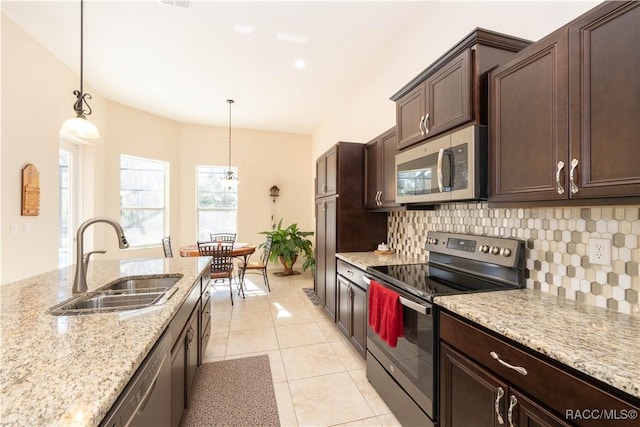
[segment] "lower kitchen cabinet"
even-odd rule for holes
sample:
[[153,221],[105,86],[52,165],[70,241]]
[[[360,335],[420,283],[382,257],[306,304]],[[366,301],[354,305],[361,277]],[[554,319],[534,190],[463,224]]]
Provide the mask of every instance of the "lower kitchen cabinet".
[[340,260],[337,260],[337,269],[338,273],[336,277],[337,287],[337,301],[336,320],[338,328],[348,337],[350,341],[359,353],[364,357],[366,356],[367,309],[367,294],[364,283],[362,279],[364,272],[353,266]]
[[[638,420],[627,415],[640,409],[631,396],[625,396],[581,373],[573,372],[570,368],[511,342],[507,338],[489,333],[472,323],[441,311],[440,318],[440,427],[471,427],[526,426],[530,427],[609,426],[637,426]],[[594,420],[594,413],[599,417]]]

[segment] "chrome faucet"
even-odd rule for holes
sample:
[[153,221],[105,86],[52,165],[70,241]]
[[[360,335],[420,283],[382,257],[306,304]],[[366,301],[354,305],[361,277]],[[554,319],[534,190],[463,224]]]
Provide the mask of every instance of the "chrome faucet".
[[95,223],[101,222],[109,224],[115,229],[118,239],[120,249],[128,248],[129,246],[123,230],[119,223],[112,219],[104,217],[97,217],[88,220],[81,224],[78,229],[76,239],[77,248],[76,249],[76,270],[72,290],[74,294],[88,291],[87,288],[86,274],[90,256],[94,253],[104,253],[107,251],[94,251],[84,254],[83,245],[83,239],[84,231],[91,225]]

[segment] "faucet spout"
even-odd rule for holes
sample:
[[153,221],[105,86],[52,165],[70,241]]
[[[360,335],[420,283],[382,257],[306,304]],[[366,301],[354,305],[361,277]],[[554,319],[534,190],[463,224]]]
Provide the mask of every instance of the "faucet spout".
[[85,230],[91,225],[100,222],[110,224],[114,229],[117,236],[120,249],[128,248],[129,245],[125,236],[124,231],[119,223],[111,218],[101,217],[96,217],[86,221],[79,226],[76,237],[76,268],[72,291],[74,294],[88,291],[86,277],[88,261],[86,265],[83,259],[84,255],[84,245],[83,238]]

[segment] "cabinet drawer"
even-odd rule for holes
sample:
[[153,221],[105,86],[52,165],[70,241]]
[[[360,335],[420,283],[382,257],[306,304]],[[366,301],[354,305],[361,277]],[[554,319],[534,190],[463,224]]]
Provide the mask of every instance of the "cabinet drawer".
[[[535,354],[527,352],[499,338],[485,332],[442,311],[440,317],[440,338],[518,388],[564,417],[567,410],[589,410],[615,411],[619,413],[633,409],[630,404],[604,390],[593,384],[578,377],[566,370],[551,364]],[[490,356],[492,352],[509,365],[526,369],[526,375],[504,365]],[[637,420],[619,420],[620,425],[633,425]],[[576,425],[594,425],[592,419],[590,423],[583,424],[584,420],[577,420]]]
[[337,273],[344,277],[359,287],[365,290],[368,288],[364,281],[364,271],[350,264],[339,259],[337,259]]

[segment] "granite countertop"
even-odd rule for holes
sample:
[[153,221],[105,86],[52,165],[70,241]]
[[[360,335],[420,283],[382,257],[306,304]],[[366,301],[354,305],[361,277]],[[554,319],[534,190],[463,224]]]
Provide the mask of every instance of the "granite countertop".
[[345,252],[341,253],[337,253],[336,257],[361,269],[366,271],[367,267],[371,266],[422,263],[427,262],[414,257],[396,254],[382,255],[377,254],[374,252]]
[[209,266],[209,257],[173,258],[94,261],[89,266],[87,280],[90,292],[122,276],[144,276],[162,274],[183,274],[182,279],[175,285],[179,289],[165,304],[131,311],[68,316],[55,316],[46,312],[49,308],[71,297],[71,289],[75,271],[74,266],[53,271],[16,282],[0,286],[0,392],[2,397],[0,405],[0,424],[9,426],[65,426],[70,425],[93,426],[99,424],[180,307],[196,281]]
[[435,297],[434,302],[440,306],[564,364],[640,399],[640,318],[597,307],[530,289],[513,290]]

